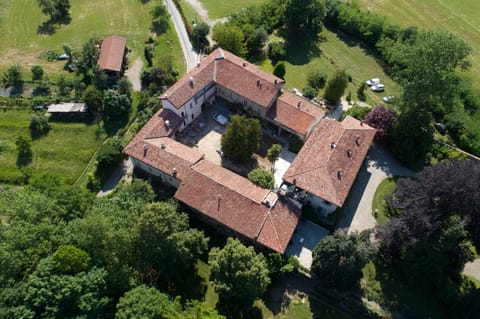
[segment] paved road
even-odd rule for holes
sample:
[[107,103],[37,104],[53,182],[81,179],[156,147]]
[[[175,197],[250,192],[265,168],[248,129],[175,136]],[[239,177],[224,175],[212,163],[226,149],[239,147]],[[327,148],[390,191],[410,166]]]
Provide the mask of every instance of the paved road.
[[404,167],[387,151],[374,145],[370,150],[368,156],[361,168],[343,210],[343,214],[341,219],[337,224],[337,228],[348,228],[348,232],[359,231],[372,228],[377,225],[372,213],[372,203],[375,192],[379,184],[386,178],[394,175],[405,176],[412,176],[414,172]]
[[172,18],[173,23],[179,39],[186,62],[186,70],[187,72],[196,66],[198,55],[194,50],[192,45],[190,41],[184,24],[181,16],[172,0],[165,0],[166,6]]

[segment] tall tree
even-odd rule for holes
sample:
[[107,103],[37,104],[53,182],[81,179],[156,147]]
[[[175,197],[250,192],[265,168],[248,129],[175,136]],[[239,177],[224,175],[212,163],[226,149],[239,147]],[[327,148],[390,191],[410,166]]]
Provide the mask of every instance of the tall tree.
[[389,136],[390,132],[393,127],[396,120],[396,114],[394,110],[386,108],[386,107],[382,105],[376,107],[366,114],[364,118],[365,123],[373,127],[377,130],[375,137],[378,141],[385,141]]
[[45,15],[49,16],[51,21],[59,21],[69,17],[70,4],[70,0],[38,0],[39,6],[41,7],[42,11]]
[[261,131],[260,124],[258,119],[243,117],[245,116],[233,115],[227,126],[225,133],[221,138],[221,142],[222,150],[227,157],[236,162],[243,162],[249,160],[254,152],[260,147]]
[[11,65],[4,74],[3,77],[3,84],[6,86],[22,87],[24,82],[23,77],[23,75],[21,69],[19,65]]
[[220,295],[223,301],[229,303],[236,310],[241,311],[251,306],[254,300],[265,292],[267,287],[270,282],[269,273],[265,257],[261,254],[257,254],[252,247],[246,247],[236,239],[229,238],[223,249],[213,248],[209,254],[209,258],[208,262],[211,268],[210,277]]
[[348,78],[345,70],[339,70],[341,71],[336,71],[334,75],[329,79],[326,85],[325,92],[324,94],[326,99],[337,102],[339,101],[342,95],[343,95],[348,84]]
[[342,292],[354,289],[358,287],[362,276],[362,269],[368,261],[373,251],[369,238],[370,232],[356,233],[349,235],[342,231],[337,231],[334,235],[325,237],[318,243],[313,252],[313,259],[312,270],[321,280],[321,284],[325,286]]
[[274,171],[275,167],[274,168],[275,162],[276,161],[277,161],[280,156],[282,148],[283,147],[279,144],[273,144],[267,151],[267,159],[271,162],[272,166],[272,171]]
[[226,23],[221,24],[216,24],[213,30],[213,40],[217,42],[218,46],[227,50],[238,56],[242,57],[246,55],[245,41],[245,37],[243,31],[237,26]]
[[188,217],[185,213],[179,213],[175,204],[166,202],[162,203],[156,203],[148,205],[140,216],[138,222],[138,227],[135,232],[138,257],[137,262],[142,275],[147,282],[166,282],[169,284],[174,284],[180,282],[186,273],[190,273],[194,270],[197,259],[207,248],[208,239],[204,236],[203,232],[189,228]]
[[131,101],[128,96],[117,91],[113,90],[107,90],[104,95],[103,109],[105,116],[114,118],[119,117],[126,114],[130,111],[131,105]]
[[293,32],[301,30],[312,34],[316,34],[320,32],[322,28],[322,22],[326,14],[325,0],[286,0],[285,17],[287,28]]

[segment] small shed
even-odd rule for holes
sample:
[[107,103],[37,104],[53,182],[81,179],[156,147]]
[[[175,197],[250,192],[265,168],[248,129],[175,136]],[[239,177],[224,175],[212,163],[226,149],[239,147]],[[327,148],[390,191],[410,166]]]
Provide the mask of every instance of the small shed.
[[61,103],[59,104],[52,104],[47,107],[47,113],[56,118],[83,118],[87,115],[88,108],[85,103]]
[[127,55],[128,51],[126,45],[126,38],[118,35],[110,35],[103,39],[99,56],[97,64],[98,64],[99,69],[105,71],[110,78],[120,78],[123,74],[127,61]]

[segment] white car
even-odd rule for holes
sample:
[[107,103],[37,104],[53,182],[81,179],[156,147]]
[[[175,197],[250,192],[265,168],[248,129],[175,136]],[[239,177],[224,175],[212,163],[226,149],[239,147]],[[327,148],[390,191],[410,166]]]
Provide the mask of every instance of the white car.
[[391,103],[394,99],[394,96],[390,95],[383,97],[383,101],[387,103]]
[[293,92],[297,95],[301,97],[303,97],[302,93],[297,89],[295,88],[293,88]]
[[228,122],[228,118],[224,115],[219,113],[215,113],[217,114],[214,114],[213,119],[217,122],[222,125],[226,125]]
[[384,84],[378,83],[380,84],[373,85],[370,89],[374,92],[383,92],[385,88]]
[[366,82],[368,86],[374,86],[380,84],[380,79],[378,78],[373,78],[366,81]]

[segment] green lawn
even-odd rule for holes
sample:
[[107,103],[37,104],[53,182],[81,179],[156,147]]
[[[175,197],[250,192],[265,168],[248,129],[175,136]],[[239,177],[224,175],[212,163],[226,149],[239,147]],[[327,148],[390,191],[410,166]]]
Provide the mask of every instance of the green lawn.
[[[372,203],[372,213],[376,220],[379,225],[383,225],[387,223],[390,217],[386,215],[385,208],[386,201],[385,200],[386,196],[390,195],[394,191],[396,184],[395,178],[385,178],[379,185],[376,190]],[[377,212],[377,214],[374,213]]]
[[480,86],[480,14],[480,1],[476,0],[458,0],[454,1],[440,0],[398,0],[382,1],[360,0],[358,2],[365,8],[371,11],[387,17],[390,22],[404,27],[415,26],[428,29],[444,28],[456,33],[472,46],[473,52],[471,59],[472,63],[472,68],[469,73],[474,79],[477,86]]
[[[104,136],[96,125],[88,125],[81,123],[69,123],[51,122],[52,127],[48,135],[35,140],[32,145],[33,155],[32,162],[26,167],[31,168],[32,172],[50,172],[58,174],[64,177],[68,183],[73,183],[80,175],[98,146],[104,141]],[[18,178],[23,175],[16,165],[17,155],[16,147],[14,143],[15,139],[18,135],[24,135],[29,136],[28,126],[30,121],[31,112],[27,110],[9,109],[6,111],[1,111],[0,122],[0,144],[6,147],[0,147],[0,180],[11,181]]]
[[[119,34],[127,37],[127,46],[132,49],[131,60],[143,56],[144,41],[150,33],[151,22],[150,13],[157,1],[123,0],[104,0],[100,1],[82,0],[71,0],[71,20],[69,24],[58,26],[52,35],[37,33],[38,26],[48,19],[42,14],[36,0],[0,0],[0,32],[2,36],[0,43],[0,71],[14,63],[19,63],[28,71],[32,65],[38,64],[43,66],[47,73],[57,74],[63,68],[64,62],[48,62],[38,57],[49,49],[58,52],[63,52],[62,44],[70,44],[74,50],[81,50],[83,44],[92,36],[101,37],[111,34]],[[177,36],[173,33],[173,41],[178,42]],[[174,53],[175,56],[182,56]]]
[[208,13],[210,19],[216,19],[224,17],[242,8],[260,4],[264,1],[258,0],[231,0],[227,1],[223,0],[200,0],[200,1],[206,9]]
[[[325,40],[313,48],[306,48],[301,45],[293,45],[287,50],[286,73],[285,77],[287,90],[295,88],[301,90],[307,85],[306,76],[311,68],[319,68],[329,76],[333,74],[335,70],[345,68],[348,74],[352,75],[352,83],[349,83],[345,96],[351,91],[353,100],[357,100],[356,93],[357,89],[361,82],[373,77],[379,77],[385,85],[385,92],[379,93],[374,93],[367,89],[365,92],[367,98],[366,103],[374,106],[382,103],[382,97],[386,95],[398,95],[400,88],[392,79],[387,76],[383,70],[378,64],[375,58],[358,45],[352,38],[342,35],[341,36],[325,28],[322,34]],[[265,60],[260,67],[267,72],[272,72],[274,68],[269,60]],[[278,37],[272,37],[271,40],[278,40]],[[321,89],[318,96],[322,96],[323,92]]]

